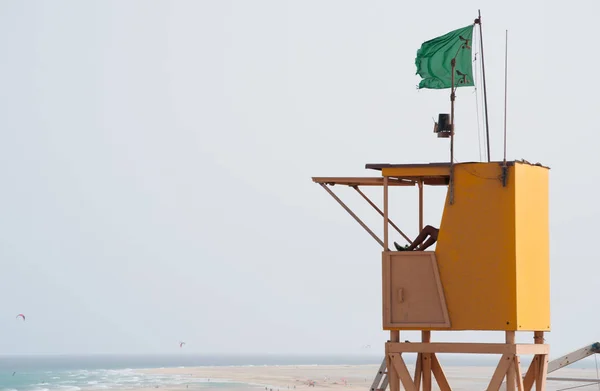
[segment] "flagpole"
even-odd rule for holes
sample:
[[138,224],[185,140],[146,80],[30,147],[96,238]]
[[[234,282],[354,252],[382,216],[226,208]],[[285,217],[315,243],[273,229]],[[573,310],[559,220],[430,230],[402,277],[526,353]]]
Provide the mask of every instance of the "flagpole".
[[489,126],[488,116],[487,93],[486,88],[486,84],[484,56],[483,39],[481,19],[481,14],[479,9],[478,12],[478,17],[475,21],[475,24],[479,24],[480,40],[481,55],[482,71],[483,80],[484,102],[485,117],[486,129],[487,151],[487,157],[489,163],[491,161],[490,154]]
[[455,78],[456,56],[451,60],[451,93],[450,97],[451,103],[450,126],[450,162],[449,195],[449,200],[451,206],[454,201],[453,171],[454,153],[454,114],[455,92]]
[[455,81],[455,70],[456,62],[454,57],[451,61],[451,73],[452,71],[451,80],[451,93],[450,97],[451,103],[450,128],[451,128],[450,141],[450,162],[452,166],[454,160],[453,158],[454,144],[454,113],[455,93],[454,89]]

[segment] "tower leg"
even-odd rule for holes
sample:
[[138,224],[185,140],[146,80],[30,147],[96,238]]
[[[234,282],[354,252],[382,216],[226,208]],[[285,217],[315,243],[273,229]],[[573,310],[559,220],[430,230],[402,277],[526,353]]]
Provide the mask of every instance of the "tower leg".
[[[539,359],[538,368],[536,375],[537,375],[535,380],[536,386],[536,391],[545,391],[547,371],[548,365],[548,354],[542,354],[538,355]],[[544,340],[544,331],[534,331],[534,344],[543,344]]]
[[[386,353],[386,358],[387,374],[390,391],[400,391],[400,381],[399,376],[393,363],[390,355]],[[390,331],[390,342],[399,342],[400,336],[400,331]]]
[[[535,383],[536,387],[536,391],[545,391],[548,366],[548,354],[536,354],[533,359],[523,381],[523,387],[524,391],[530,391]],[[543,331],[534,331],[534,344],[543,344],[544,342]]]
[[[431,359],[432,353],[422,353],[422,373],[423,387],[423,391],[431,391],[432,387],[432,377],[431,379],[432,372]],[[422,343],[431,343],[431,331],[422,331]]]
[[[514,359],[507,372],[506,379],[506,391],[516,391],[516,375]],[[506,344],[515,344],[515,331],[506,331]]]

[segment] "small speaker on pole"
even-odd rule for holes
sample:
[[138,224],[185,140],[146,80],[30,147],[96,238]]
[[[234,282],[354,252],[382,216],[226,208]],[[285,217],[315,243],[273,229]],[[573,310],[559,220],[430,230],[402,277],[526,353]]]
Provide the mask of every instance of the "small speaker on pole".
[[441,113],[438,117],[438,121],[439,122],[435,123],[434,129],[434,133],[437,133],[438,137],[446,138],[450,137],[451,133],[450,115],[449,114]]

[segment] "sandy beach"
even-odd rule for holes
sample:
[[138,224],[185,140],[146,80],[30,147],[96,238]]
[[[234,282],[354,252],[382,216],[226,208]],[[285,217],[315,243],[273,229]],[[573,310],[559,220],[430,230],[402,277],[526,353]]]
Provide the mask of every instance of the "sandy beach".
[[[214,388],[230,391],[240,391],[246,389],[273,391],[285,391],[289,390],[308,391],[330,391],[334,390],[357,391],[368,391],[374,377],[378,369],[378,365],[331,365],[303,366],[296,366],[219,367],[177,368],[153,369],[141,370],[140,373],[156,375],[165,375],[188,376],[192,382],[206,378],[206,388],[213,388],[210,383],[215,384]],[[489,367],[444,366],[445,373],[453,390],[484,390],[495,368]],[[573,377],[591,379],[596,379],[596,369],[571,369],[567,368],[553,373],[554,377]],[[558,390],[588,384],[584,382],[549,381],[547,390]],[[188,388],[184,385],[173,387],[159,385],[158,389],[175,391]],[[239,387],[235,387],[219,384],[219,382],[233,382],[240,383]],[[582,389],[590,389],[591,385]],[[410,365],[411,372],[415,369]]]

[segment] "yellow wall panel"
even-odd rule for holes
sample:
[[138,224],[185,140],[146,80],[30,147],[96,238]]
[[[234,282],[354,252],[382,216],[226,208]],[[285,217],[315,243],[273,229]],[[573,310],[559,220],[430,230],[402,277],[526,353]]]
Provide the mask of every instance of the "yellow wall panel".
[[518,301],[517,306],[518,330],[550,330],[550,318],[549,229],[548,178],[548,170],[540,167],[521,164],[516,166],[517,171],[516,202],[516,252],[517,272],[516,276]]

